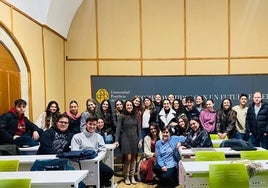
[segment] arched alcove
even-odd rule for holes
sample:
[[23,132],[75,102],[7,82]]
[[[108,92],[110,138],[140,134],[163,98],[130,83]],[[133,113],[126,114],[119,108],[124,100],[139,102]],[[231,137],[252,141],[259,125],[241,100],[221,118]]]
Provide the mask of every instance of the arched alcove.
[[[13,58],[18,67],[20,74],[20,91],[21,98],[27,101],[28,104],[29,98],[29,84],[28,71],[25,60],[17,44],[13,38],[11,36],[7,30],[4,26],[0,24],[0,41],[2,45],[6,48],[6,50],[10,52],[10,54]],[[25,113],[28,117],[29,112],[29,108],[27,108]]]

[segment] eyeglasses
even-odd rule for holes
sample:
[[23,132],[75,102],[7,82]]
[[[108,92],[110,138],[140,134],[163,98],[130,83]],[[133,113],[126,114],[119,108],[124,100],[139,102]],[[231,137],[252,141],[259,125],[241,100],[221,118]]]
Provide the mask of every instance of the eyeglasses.
[[69,123],[65,121],[58,121],[58,123],[68,125]]

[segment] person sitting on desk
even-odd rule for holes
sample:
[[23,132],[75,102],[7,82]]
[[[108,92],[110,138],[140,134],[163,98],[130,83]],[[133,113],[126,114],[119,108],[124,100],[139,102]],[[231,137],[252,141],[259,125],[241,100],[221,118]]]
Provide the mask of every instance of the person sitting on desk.
[[69,124],[69,119],[67,115],[65,114],[58,114],[56,118],[56,124],[54,125],[50,128],[45,131],[44,132],[41,137],[40,142],[40,146],[37,152],[37,154],[56,154],[60,152],[66,152],[70,150],[70,145],[72,137],[72,133],[70,132],[68,128]]
[[207,131],[204,129],[203,128],[198,117],[192,117],[190,120],[190,125],[191,129],[189,133],[188,133],[186,137],[186,141],[184,143],[183,142],[181,147],[184,148],[188,148],[195,147],[193,148],[204,147],[211,147],[213,146],[209,135]]
[[[86,126],[84,130],[80,133],[74,135],[71,141],[71,150],[74,151],[86,149],[92,149],[96,151],[99,154],[105,155],[106,153],[106,149],[103,137],[99,134],[95,132],[96,126],[97,128],[97,123],[98,117],[90,115],[86,120]],[[111,182],[109,182],[113,175],[114,175],[114,171],[108,166],[102,162],[99,163],[100,175],[100,187],[107,186]]]
[[34,146],[39,144],[37,140],[38,140],[40,135],[43,131],[40,129],[27,118],[24,113],[26,108],[27,103],[25,100],[21,99],[17,99],[15,102],[15,106],[11,108],[8,112],[0,116],[0,144],[15,144],[19,147]]

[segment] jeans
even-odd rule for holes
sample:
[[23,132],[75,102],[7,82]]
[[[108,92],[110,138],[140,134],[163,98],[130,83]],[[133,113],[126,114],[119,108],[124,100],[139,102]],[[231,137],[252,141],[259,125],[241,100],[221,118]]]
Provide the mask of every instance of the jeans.
[[259,135],[252,135],[254,134],[250,135],[250,136],[249,140],[254,147],[261,147],[265,149],[268,149],[268,135],[264,136],[263,134]]
[[113,135],[111,134],[109,134],[105,136],[104,137],[105,144],[112,144],[113,142]]
[[248,134],[246,133],[241,133],[237,131],[236,134],[236,139],[241,139],[245,141],[248,141],[249,139]]

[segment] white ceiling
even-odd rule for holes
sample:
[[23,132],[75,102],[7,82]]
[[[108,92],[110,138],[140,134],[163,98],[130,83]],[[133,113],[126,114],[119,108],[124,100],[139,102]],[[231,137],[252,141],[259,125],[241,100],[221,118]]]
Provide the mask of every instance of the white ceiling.
[[40,23],[45,25],[49,27],[54,30],[65,38],[67,38],[68,32],[74,16],[75,16],[76,12],[81,4],[83,0],[5,0],[8,2]]

